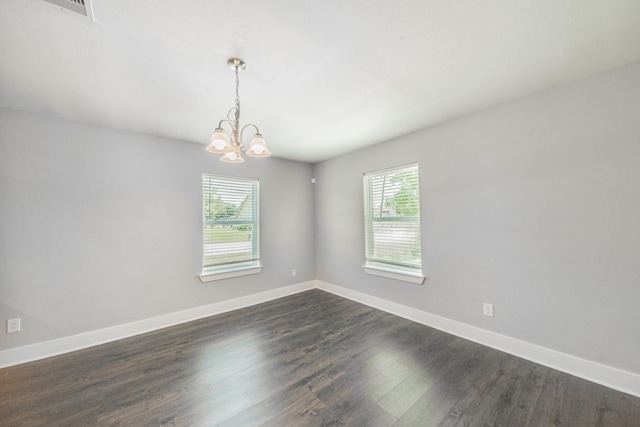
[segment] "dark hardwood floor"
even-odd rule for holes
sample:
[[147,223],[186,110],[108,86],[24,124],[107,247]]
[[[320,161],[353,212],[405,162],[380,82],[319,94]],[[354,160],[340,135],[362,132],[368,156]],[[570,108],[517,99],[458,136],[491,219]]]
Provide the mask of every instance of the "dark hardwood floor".
[[640,399],[441,332],[318,290],[313,290],[252,307],[64,355],[0,370],[0,425],[5,426],[259,426],[615,426],[640,426]]

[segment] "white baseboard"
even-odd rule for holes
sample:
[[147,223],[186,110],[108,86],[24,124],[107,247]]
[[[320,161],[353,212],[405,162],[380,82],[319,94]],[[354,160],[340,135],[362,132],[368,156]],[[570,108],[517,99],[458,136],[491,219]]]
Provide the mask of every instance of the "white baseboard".
[[129,323],[25,346],[0,351],[0,368],[6,367],[54,356],[98,345],[179,324],[258,304],[315,288],[315,281],[309,281],[221,302]]
[[522,358],[625,393],[640,397],[640,375],[601,364],[493,332],[416,309],[359,292],[321,281],[314,281],[317,288],[334,294],[375,308],[460,337]]
[[0,351],[0,368],[6,367],[54,356],[90,347],[175,325],[258,304],[316,288],[434,328],[543,365],[635,396],[640,397],[640,375],[601,364],[476,327],[356,291],[321,281],[314,280],[191,309],[121,325],[21,347]]

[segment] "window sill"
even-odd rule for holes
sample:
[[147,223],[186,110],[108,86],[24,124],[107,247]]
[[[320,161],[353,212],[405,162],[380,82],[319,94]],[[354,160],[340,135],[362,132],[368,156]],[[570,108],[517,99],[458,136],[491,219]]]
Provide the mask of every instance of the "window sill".
[[365,273],[369,274],[397,280],[411,283],[420,285],[423,284],[425,277],[420,273],[415,273],[403,271],[395,270],[388,269],[376,266],[365,265],[364,268]]
[[202,283],[220,280],[254,274],[260,273],[262,269],[262,265],[257,267],[252,267],[243,269],[231,270],[216,272],[210,272],[204,273],[199,276]]

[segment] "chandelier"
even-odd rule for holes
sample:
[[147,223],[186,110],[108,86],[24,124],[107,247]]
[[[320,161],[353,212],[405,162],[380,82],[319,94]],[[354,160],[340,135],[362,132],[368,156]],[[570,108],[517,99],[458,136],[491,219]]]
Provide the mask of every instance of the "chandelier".
[[[239,72],[246,69],[246,63],[240,59],[236,58],[230,58],[227,62],[228,66],[235,71],[236,89],[236,95],[235,106],[227,113],[227,119],[221,120],[211,137],[210,143],[206,149],[210,152],[222,155],[220,159],[225,162],[234,163],[243,163],[242,150],[244,146],[242,137],[244,130],[248,127],[254,127],[256,132],[250,142],[249,149],[245,151],[247,155],[253,157],[268,157],[272,154],[268,149],[265,141],[256,126],[252,124],[248,124],[240,128]],[[231,139],[222,127],[223,124],[227,124],[230,128]]]

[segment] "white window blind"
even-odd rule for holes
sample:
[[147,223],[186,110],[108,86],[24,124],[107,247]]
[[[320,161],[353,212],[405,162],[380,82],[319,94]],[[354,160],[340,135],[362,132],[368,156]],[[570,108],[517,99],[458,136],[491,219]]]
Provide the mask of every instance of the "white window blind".
[[365,211],[365,233],[366,267],[374,267],[412,274],[421,275],[421,249],[419,183],[418,164],[364,174],[363,182]]
[[260,265],[259,252],[259,181],[254,179],[227,177],[203,174],[203,247],[202,268],[203,274],[210,273],[226,272],[236,270],[254,268]]

